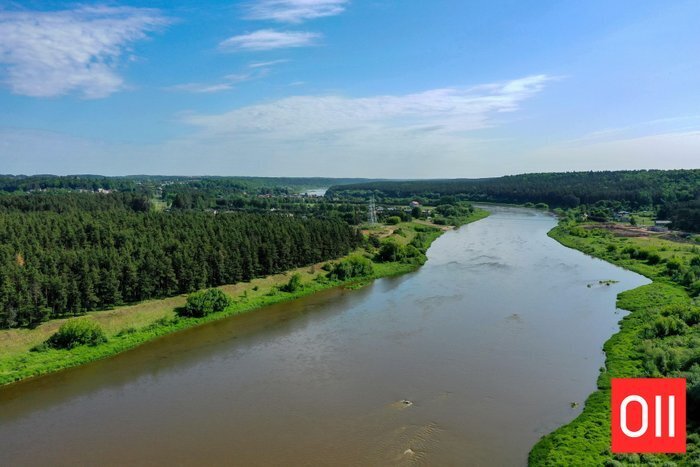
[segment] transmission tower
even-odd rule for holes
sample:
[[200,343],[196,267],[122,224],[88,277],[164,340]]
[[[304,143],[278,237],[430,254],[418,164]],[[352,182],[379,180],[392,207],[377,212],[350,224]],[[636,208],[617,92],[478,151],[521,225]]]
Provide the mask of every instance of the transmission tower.
[[374,197],[373,195],[370,199],[369,203],[368,214],[368,220],[371,226],[372,225],[377,225],[376,206]]

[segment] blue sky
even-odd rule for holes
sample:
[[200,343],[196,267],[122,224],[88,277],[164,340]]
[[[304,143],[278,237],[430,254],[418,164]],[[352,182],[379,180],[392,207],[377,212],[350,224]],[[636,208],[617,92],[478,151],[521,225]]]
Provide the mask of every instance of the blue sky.
[[598,1],[576,2],[365,0],[251,0],[242,2],[126,1],[76,3],[52,1],[0,2],[0,173],[57,173],[312,176],[344,176],[414,178],[441,177],[478,177],[541,171],[700,167],[700,1]]

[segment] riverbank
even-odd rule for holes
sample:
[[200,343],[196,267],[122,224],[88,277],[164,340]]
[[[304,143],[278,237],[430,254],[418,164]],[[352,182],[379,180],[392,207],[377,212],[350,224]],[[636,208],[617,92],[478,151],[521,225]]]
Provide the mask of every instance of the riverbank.
[[606,360],[597,381],[597,390],[587,398],[583,411],[576,419],[542,438],[532,449],[529,456],[529,464],[535,466],[584,465],[605,465],[609,466],[651,464],[656,465],[696,465],[700,458],[700,438],[696,423],[689,417],[688,454],[668,456],[648,454],[640,455],[613,455],[610,451],[610,379],[624,377],[652,377],[671,376],[688,378],[689,406],[695,403],[691,394],[698,389],[697,382],[700,369],[696,362],[698,358],[697,344],[700,340],[700,329],[695,314],[700,313],[682,283],[684,279],[679,273],[691,271],[700,258],[696,246],[645,237],[619,237],[600,229],[594,224],[574,224],[565,220],[549,232],[549,236],[566,246],[641,274],[652,280],[651,284],[623,292],[618,295],[617,307],[631,312],[620,321],[620,329],[604,345]]
[[[389,233],[383,239],[390,239],[401,245],[408,245],[420,233],[424,242],[424,248],[419,248],[420,255],[407,260],[384,262],[373,262],[373,271],[371,275],[343,280],[328,280],[323,268],[326,264],[344,260],[342,258],[243,283],[218,287],[232,298],[232,302],[225,310],[199,318],[186,318],[178,316],[176,309],[185,305],[186,295],[85,314],[87,319],[96,321],[106,332],[108,339],[106,343],[94,347],[83,346],[68,350],[49,349],[39,352],[30,350],[46,340],[67,320],[56,320],[42,324],[34,329],[16,329],[0,331],[0,386],[108,357],[134,348],[159,337],[206,323],[253,311],[266,306],[292,300],[334,287],[358,288],[378,278],[398,275],[413,271],[426,261],[425,253],[434,240],[444,232],[444,226],[432,226],[417,222],[407,222],[395,226],[378,228],[377,233],[385,230]],[[291,293],[281,291],[280,286],[286,283],[293,274],[300,274],[303,286]],[[488,216],[488,211],[476,210],[471,216],[457,219],[455,223],[461,225],[476,221]],[[352,253],[371,256],[376,252],[370,245]]]

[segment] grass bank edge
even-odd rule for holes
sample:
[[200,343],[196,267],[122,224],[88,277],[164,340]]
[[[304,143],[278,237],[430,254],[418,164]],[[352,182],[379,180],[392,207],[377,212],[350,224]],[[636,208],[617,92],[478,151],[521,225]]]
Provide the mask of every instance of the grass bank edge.
[[645,377],[642,358],[640,332],[658,313],[658,309],[673,303],[691,303],[690,297],[683,287],[675,284],[640,261],[615,259],[591,246],[585,239],[573,236],[560,226],[556,226],[547,234],[564,246],[574,249],[640,274],[650,279],[652,283],[618,293],[616,307],[630,312],[620,320],[620,329],[604,343],[605,361],[597,380],[597,389],[586,400],[582,412],[573,420],[541,438],[533,447],[528,456],[528,464],[533,466],[586,465],[684,465],[688,459],[678,455],[669,456],[657,455],[630,455],[618,460],[610,451],[610,379],[624,377]]
[[[374,271],[371,275],[342,281],[338,280],[323,282],[308,282],[300,289],[291,293],[279,291],[275,293],[251,298],[234,297],[232,302],[225,310],[199,318],[164,318],[142,328],[137,328],[111,336],[107,342],[93,347],[82,346],[67,350],[50,349],[39,352],[28,352],[5,359],[0,356],[0,387],[110,357],[132,349],[160,337],[197,326],[256,310],[265,307],[301,298],[321,291],[339,287],[354,289],[365,286],[376,279],[401,275],[416,270],[428,259],[424,254],[420,261],[413,263],[391,262],[387,263],[374,263]],[[456,227],[480,220],[488,216],[490,212],[478,208],[471,216],[453,219]],[[445,230],[437,229],[428,236],[430,244],[443,234]]]

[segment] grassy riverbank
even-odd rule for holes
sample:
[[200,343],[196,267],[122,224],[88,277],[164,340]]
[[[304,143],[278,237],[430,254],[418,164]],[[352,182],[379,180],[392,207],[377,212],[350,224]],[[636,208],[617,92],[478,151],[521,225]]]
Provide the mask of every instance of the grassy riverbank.
[[[548,234],[562,244],[641,274],[651,279],[653,283],[618,294],[617,307],[631,312],[620,321],[620,330],[605,343],[606,361],[597,381],[598,390],[589,396],[582,413],[573,421],[541,439],[533,448],[529,457],[530,466],[605,465],[609,466],[628,465],[697,465],[700,461],[700,438],[696,414],[700,392],[700,308],[696,307],[688,292],[688,274],[692,274],[700,259],[697,246],[650,237],[621,237],[599,228],[594,224],[579,224],[563,221]],[[613,455],[610,451],[610,379],[616,377],[657,377],[662,376],[684,377],[688,379],[689,422],[688,453],[684,455]]]
[[[46,349],[38,352],[30,349],[46,341],[67,320],[56,320],[45,323],[33,329],[14,329],[0,331],[0,386],[24,379],[76,366],[99,359],[109,357],[133,348],[158,337],[205,323],[248,312],[270,305],[295,299],[334,287],[361,287],[378,278],[399,275],[415,270],[427,260],[425,254],[431,243],[449,228],[442,226],[434,226],[424,222],[416,221],[390,226],[376,227],[367,232],[383,242],[391,241],[403,246],[416,245],[416,237],[420,236],[420,245],[416,248],[418,252],[395,261],[380,261],[375,258],[380,248],[369,243],[352,254],[376,259],[372,262],[373,270],[371,275],[341,280],[330,280],[324,268],[325,262],[244,283],[219,287],[232,298],[231,304],[223,311],[200,318],[180,317],[175,310],[185,304],[186,296],[180,296],[86,314],[84,318],[97,322],[106,332],[108,339],[106,343],[95,346],[82,346],[67,350]],[[293,274],[299,274],[303,285],[293,292],[285,292],[280,289]],[[455,223],[461,225],[481,219],[489,214],[483,210],[476,210],[471,216],[457,219]]]

